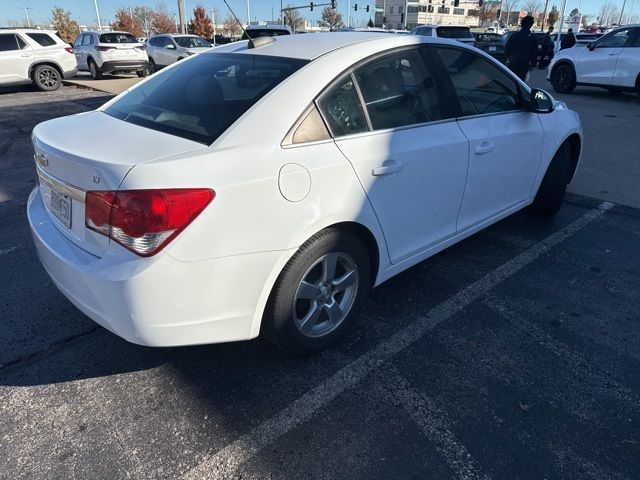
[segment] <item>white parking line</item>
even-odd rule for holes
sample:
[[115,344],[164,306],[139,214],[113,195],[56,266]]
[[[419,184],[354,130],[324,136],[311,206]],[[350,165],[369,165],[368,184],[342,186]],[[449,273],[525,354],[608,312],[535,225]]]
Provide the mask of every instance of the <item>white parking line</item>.
[[384,398],[391,403],[401,405],[420,429],[432,443],[459,480],[491,480],[490,476],[481,474],[476,467],[470,454],[464,445],[460,444],[451,430],[449,421],[446,414],[437,407],[432,399],[422,394],[411,386],[406,378],[404,378],[395,366],[388,364],[375,374],[376,380],[374,388]]
[[294,401],[273,417],[267,420],[218,452],[205,456],[202,461],[183,476],[182,480],[221,479],[231,478],[240,466],[263,448],[315,415],[318,411],[355,384],[377,367],[418,340],[427,332],[462,310],[503,281],[516,273],[536,259],[550,248],[563,241],[590,223],[600,218],[615,205],[608,202],[604,202],[596,208],[588,212],[559,231],[547,237],[432,309],[427,315],[418,318],[397,332],[314,388]]
[[0,249],[0,255],[4,255],[12,252],[20,248],[22,246],[20,245],[15,245],[17,246],[12,246],[4,249]]

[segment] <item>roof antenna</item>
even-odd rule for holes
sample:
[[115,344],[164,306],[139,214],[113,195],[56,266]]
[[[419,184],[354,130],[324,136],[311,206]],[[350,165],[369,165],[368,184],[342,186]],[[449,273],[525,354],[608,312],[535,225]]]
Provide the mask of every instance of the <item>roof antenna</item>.
[[255,39],[252,38],[244,27],[242,23],[233,11],[227,1],[228,0],[222,0],[227,7],[232,15],[238,23],[243,32],[248,38],[248,49],[252,49],[258,47],[274,42],[275,42],[275,38],[271,37],[259,37]]

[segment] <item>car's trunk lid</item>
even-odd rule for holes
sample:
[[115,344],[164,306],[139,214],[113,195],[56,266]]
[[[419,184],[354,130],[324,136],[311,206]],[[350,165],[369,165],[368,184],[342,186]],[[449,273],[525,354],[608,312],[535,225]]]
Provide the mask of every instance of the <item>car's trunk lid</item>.
[[33,131],[33,141],[41,195],[45,206],[53,222],[63,235],[80,247],[100,257],[109,245],[107,238],[85,227],[85,208],[84,195],[88,190],[109,191],[117,190],[128,171],[137,164],[205,148],[205,145],[121,121],[99,111],[51,120],[38,125]]

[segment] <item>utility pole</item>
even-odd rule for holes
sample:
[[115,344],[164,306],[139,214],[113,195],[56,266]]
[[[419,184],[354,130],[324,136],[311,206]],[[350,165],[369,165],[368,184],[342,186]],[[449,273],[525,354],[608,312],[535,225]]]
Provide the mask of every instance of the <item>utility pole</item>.
[[98,30],[101,31],[102,31],[101,21],[100,18],[99,11],[98,7],[97,0],[94,0],[94,4],[98,26]]
[[179,32],[183,34],[186,33],[186,21],[185,4],[184,0],[177,0],[178,12],[178,14],[180,26]]
[[246,0],[247,10],[247,26],[251,25],[250,24],[250,0]]
[[626,4],[626,0],[624,0],[623,3],[623,5],[620,14],[619,18],[618,25],[621,25],[622,24],[622,20]]
[[24,6],[22,7],[17,7],[15,8],[22,9],[23,9],[25,14],[25,17],[27,24],[28,27],[31,27],[30,20],[28,13],[28,10],[34,9],[32,7],[28,7]]
[[348,1],[347,6],[348,4],[347,11],[347,27],[350,27],[351,23],[350,24],[351,1],[349,0]]
[[545,4],[544,9],[542,23],[542,31],[544,31],[545,27],[545,23],[547,14],[548,2],[550,0],[545,0]]
[[213,30],[213,45],[216,46],[216,41],[215,39],[217,30],[216,29],[215,16],[215,12],[213,6],[211,9],[211,14]]

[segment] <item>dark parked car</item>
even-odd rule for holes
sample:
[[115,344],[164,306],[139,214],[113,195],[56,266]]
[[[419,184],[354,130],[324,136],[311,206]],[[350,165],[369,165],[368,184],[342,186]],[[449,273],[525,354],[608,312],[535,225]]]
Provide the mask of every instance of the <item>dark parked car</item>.
[[507,59],[504,52],[505,40],[502,35],[495,33],[473,33],[476,40],[475,46],[503,63]]
[[231,38],[221,34],[215,34],[213,39],[208,40],[211,44],[215,46],[220,45],[224,45],[232,42]]

